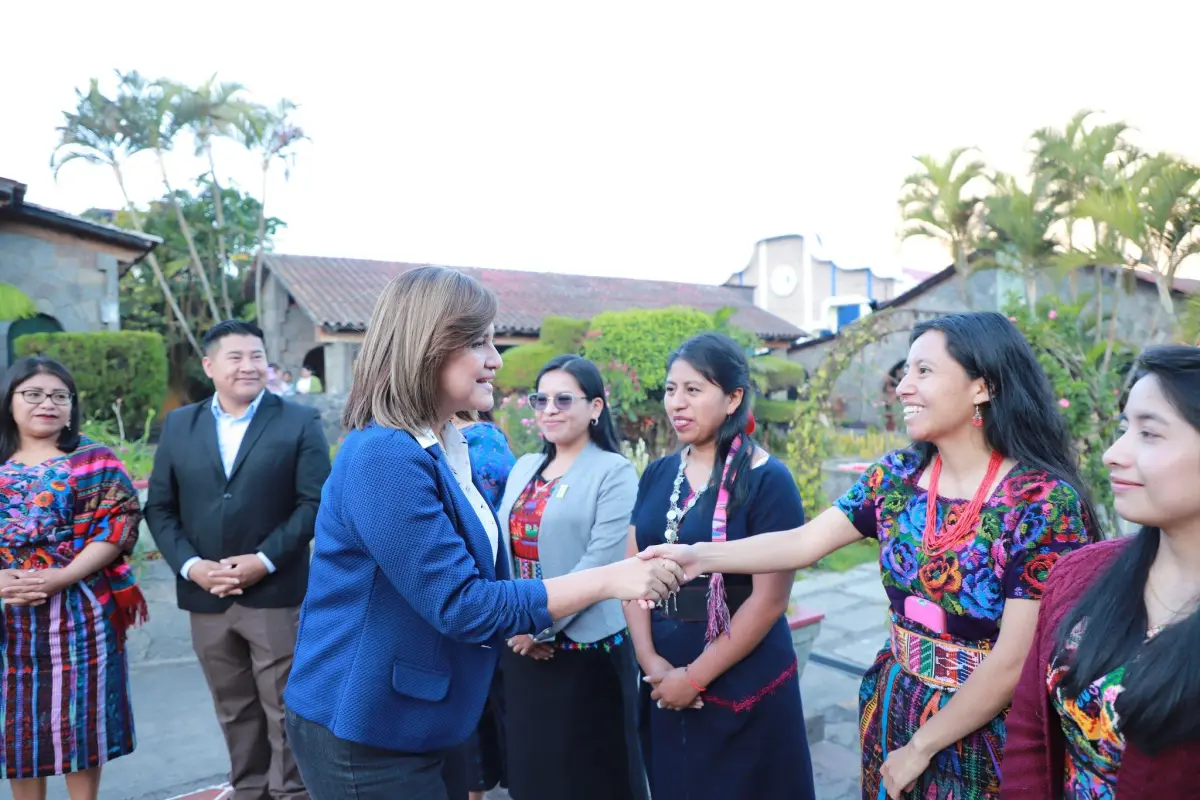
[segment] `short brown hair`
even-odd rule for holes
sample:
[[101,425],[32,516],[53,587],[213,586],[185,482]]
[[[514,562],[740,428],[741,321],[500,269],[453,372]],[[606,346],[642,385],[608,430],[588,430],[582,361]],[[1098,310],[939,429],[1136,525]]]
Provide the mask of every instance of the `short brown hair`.
[[456,270],[433,266],[415,268],[390,281],[376,302],[354,369],[353,383],[343,415],[343,424],[350,429],[362,429],[373,419],[377,424],[418,434],[429,428],[439,428],[449,419],[441,419],[440,374],[449,356],[482,338],[496,317],[497,301],[493,294],[470,276]]

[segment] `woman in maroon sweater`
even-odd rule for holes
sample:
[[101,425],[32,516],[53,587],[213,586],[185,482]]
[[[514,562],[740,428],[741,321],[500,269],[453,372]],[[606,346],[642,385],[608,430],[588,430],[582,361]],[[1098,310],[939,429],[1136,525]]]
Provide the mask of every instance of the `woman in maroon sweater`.
[[1002,797],[1023,800],[1110,800],[1117,797],[1165,800],[1200,798],[1200,538],[1200,347],[1158,347],[1144,353],[1125,409],[1122,434],[1105,455],[1120,516],[1143,526],[1135,537],[1091,545],[1061,559],[1052,572],[1043,595],[1034,646],[1025,665],[1008,720],[1008,736],[1003,765]]

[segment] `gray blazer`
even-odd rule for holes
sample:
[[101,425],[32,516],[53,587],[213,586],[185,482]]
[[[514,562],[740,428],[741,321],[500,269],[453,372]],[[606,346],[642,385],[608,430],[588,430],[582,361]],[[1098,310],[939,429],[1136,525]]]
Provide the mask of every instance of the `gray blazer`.
[[[538,537],[538,550],[544,579],[624,560],[631,514],[637,496],[638,480],[635,468],[624,456],[606,451],[590,442],[563,476],[545,506]],[[566,631],[573,640],[583,643],[594,642],[621,631],[626,624],[621,602],[608,599],[561,620],[536,636],[540,640],[552,639],[559,631]],[[511,469],[497,515],[501,525],[501,542],[511,567],[513,557],[508,525],[512,508],[545,459],[543,453],[522,456]]]

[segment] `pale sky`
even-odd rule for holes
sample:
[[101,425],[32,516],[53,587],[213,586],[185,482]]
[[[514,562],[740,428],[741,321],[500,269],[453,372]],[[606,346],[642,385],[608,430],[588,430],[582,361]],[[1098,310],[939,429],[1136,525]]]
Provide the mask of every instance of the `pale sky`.
[[[312,5],[221,0],[184,4],[130,0],[111,10],[72,0],[41,6],[10,3],[4,11],[5,65],[0,71],[0,175],[29,184],[29,200],[71,212],[121,205],[111,173],[79,162],[65,167],[55,184],[48,165],[62,111],[73,106],[73,89],[116,68],[198,84],[215,71],[267,102],[285,96],[302,105],[297,118],[314,141],[302,147],[289,182],[277,172],[269,190],[268,211],[290,225],[275,241],[279,252],[718,283],[747,264],[755,240],[815,230],[838,263],[893,273],[901,267],[938,270],[949,261],[938,246],[899,245],[897,197],[917,153],[943,154],[955,145],[978,146],[991,166],[1023,172],[1030,132],[1045,125],[1062,127],[1078,108],[1096,108],[1137,127],[1139,143],[1200,160],[1200,108],[1194,100],[1196,4],[1150,0],[1120,6],[1070,0],[973,3],[912,0],[903,3],[781,2],[429,2],[367,3],[350,0]],[[234,144],[217,152],[221,178],[259,193],[258,161]],[[131,190],[142,203],[163,193],[152,154],[142,154],[130,164]],[[169,164],[177,187],[203,171],[186,146]]]

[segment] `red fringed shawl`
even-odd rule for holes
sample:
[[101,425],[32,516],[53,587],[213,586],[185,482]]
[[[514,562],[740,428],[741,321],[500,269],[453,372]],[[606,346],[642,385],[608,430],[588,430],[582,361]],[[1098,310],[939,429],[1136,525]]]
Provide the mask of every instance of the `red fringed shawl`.
[[106,580],[96,583],[97,599],[107,608],[120,645],[124,643],[127,630],[149,620],[148,606],[135,580],[133,570],[126,556],[136,544],[142,513],[136,491],[123,465],[110,448],[85,438],[69,459],[75,494],[74,519],[74,536],[76,553],[95,541],[109,542],[121,548],[122,554],[102,571]]

